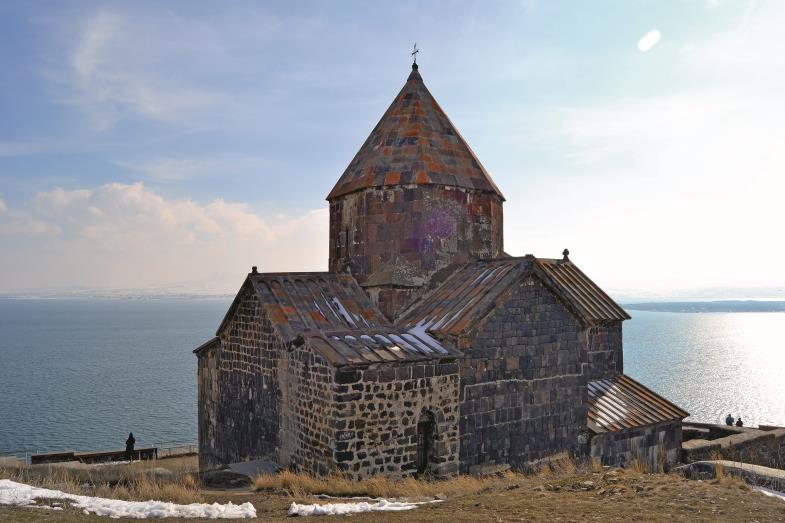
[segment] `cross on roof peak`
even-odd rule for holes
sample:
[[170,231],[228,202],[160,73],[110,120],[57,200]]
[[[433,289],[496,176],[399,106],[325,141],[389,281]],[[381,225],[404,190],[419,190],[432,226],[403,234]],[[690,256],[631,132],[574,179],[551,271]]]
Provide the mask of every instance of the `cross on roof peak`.
[[417,55],[420,51],[417,47],[417,45],[415,41],[411,54],[413,57],[413,66],[412,64],[413,69],[417,69],[417,61],[416,63]]

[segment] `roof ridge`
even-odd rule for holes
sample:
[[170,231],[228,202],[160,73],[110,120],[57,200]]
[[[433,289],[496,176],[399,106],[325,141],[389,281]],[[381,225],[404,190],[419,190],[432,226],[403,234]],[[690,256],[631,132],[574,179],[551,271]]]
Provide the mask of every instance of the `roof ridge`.
[[428,331],[437,334],[461,336],[488,315],[493,309],[493,304],[503,297],[516,281],[529,274],[536,278],[555,295],[580,322],[586,324],[608,321],[621,321],[629,318],[625,311],[609,297],[572,262],[563,260],[551,260],[544,262],[532,255],[470,262],[459,267],[438,286],[417,299],[400,317],[396,325],[408,326],[429,324]]

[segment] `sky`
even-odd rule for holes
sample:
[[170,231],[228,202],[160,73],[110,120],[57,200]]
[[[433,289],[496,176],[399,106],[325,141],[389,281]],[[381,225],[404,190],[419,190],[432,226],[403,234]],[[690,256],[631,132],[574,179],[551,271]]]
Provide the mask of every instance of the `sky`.
[[253,264],[263,271],[326,270],[328,208],[324,198],[408,77],[414,41],[423,80],[472,147],[505,196],[505,251],[554,258],[567,246],[574,262],[616,299],[785,298],[783,223],[785,176],[785,2],[714,1],[320,2],[26,2],[0,1],[0,293],[95,291],[233,293]]

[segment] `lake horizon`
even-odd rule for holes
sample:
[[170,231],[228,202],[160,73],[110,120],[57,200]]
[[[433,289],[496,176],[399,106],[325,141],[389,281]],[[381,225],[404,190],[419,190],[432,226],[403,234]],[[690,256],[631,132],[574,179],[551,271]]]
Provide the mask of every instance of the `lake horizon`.
[[[128,432],[133,431],[140,445],[196,442],[196,358],[191,351],[214,335],[232,299],[211,297],[189,298],[154,297],[145,299],[101,298],[67,298],[45,299],[0,298],[0,357],[5,364],[0,367],[0,420],[0,452],[29,452],[71,449],[84,451],[121,447]],[[785,425],[785,383],[775,370],[785,368],[785,354],[776,335],[785,325],[785,313],[661,312],[630,310],[633,319],[624,322],[624,373],[690,412],[690,421],[721,423],[727,413],[742,417],[748,427],[760,424]]]

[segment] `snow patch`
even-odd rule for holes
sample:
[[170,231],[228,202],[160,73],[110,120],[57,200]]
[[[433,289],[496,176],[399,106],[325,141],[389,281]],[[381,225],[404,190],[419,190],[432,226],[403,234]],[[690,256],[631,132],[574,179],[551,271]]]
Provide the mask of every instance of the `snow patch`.
[[112,461],[96,463],[93,463],[89,466],[94,467],[102,467],[120,465],[128,465],[132,463],[131,461],[127,460],[122,460],[118,461]]
[[315,307],[325,320],[327,319],[325,314],[324,313],[316,300],[314,300],[313,303]]
[[778,498],[785,501],[785,493],[768,489],[764,487],[753,487],[753,490],[760,492],[766,496]]
[[394,345],[394,343],[383,335],[374,335],[375,338],[383,344],[386,345]]
[[42,509],[49,510],[57,511],[61,511],[64,509],[63,508],[59,506],[39,505],[27,505],[26,508]]
[[475,285],[482,279],[487,275],[490,270],[486,268],[482,270],[478,276],[474,279],[470,286],[474,286]]
[[288,513],[289,516],[310,516],[333,515],[344,515],[368,512],[381,512],[388,511],[393,512],[410,510],[416,508],[420,505],[440,502],[440,500],[421,502],[405,502],[389,501],[385,499],[380,499],[374,503],[363,502],[349,503],[307,504],[298,504],[293,502],[290,507]]
[[392,340],[399,346],[402,347],[409,352],[419,353],[419,351],[402,338],[396,334],[390,333],[387,336]]
[[352,315],[355,320],[355,321],[359,323],[361,321],[365,324],[366,328],[371,326],[367,320],[361,315],[352,313]]
[[412,334],[408,333],[402,333],[402,337],[413,343],[420,348],[422,353],[430,354],[434,352],[427,344],[422,341]]
[[3,478],[0,482],[0,505],[9,505],[27,507],[44,507],[35,503],[37,498],[69,500],[74,507],[82,509],[85,514],[92,514],[114,518],[122,517],[136,519],[169,517],[218,519],[219,518],[256,518],[256,509],[249,501],[238,506],[230,502],[226,504],[201,504],[197,503],[186,505],[157,501],[128,501],[70,494],[55,490],[50,490],[8,480]]
[[431,327],[431,322],[423,321],[408,330],[408,333],[413,335],[422,340],[436,351],[442,354],[446,354],[448,351],[435,339],[428,334],[427,330]]
[[332,297],[332,305],[338,309],[338,312],[349,325],[354,328],[357,328],[357,325],[351,315],[344,306],[342,302],[336,297]]

